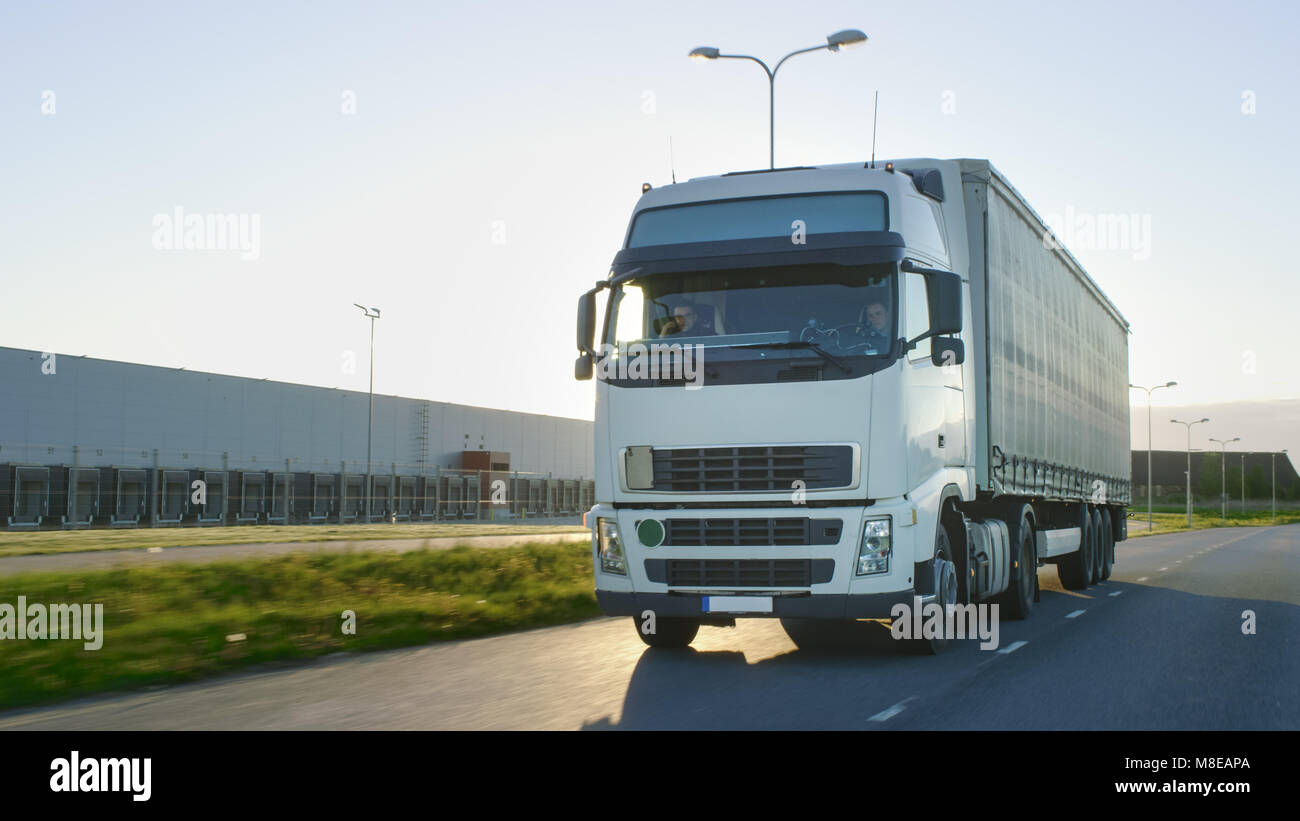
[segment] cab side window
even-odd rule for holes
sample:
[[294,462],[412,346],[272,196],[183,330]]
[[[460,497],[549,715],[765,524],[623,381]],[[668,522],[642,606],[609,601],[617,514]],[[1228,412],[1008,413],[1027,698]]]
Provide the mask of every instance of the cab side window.
[[[927,281],[925,275],[914,273],[906,273],[904,282],[905,294],[904,336],[907,340],[913,339],[929,330],[929,317],[927,293]],[[915,361],[929,358],[931,351],[929,337],[917,343],[916,347],[907,354],[908,361]]]

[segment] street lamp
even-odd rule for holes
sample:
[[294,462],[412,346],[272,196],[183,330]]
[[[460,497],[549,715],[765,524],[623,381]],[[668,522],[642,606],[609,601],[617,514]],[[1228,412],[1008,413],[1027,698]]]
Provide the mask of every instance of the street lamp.
[[1192,528],[1193,507],[1191,485],[1191,445],[1190,430],[1193,425],[1208,422],[1209,418],[1204,418],[1200,420],[1188,422],[1175,419],[1171,420],[1171,423],[1175,423],[1184,424],[1187,428],[1187,435],[1188,439],[1187,452],[1186,491],[1187,523],[1188,529]]
[[1226,524],[1226,510],[1227,504],[1226,483],[1226,444],[1239,441],[1239,436],[1229,440],[1221,440],[1210,438],[1209,441],[1221,444],[1221,503],[1222,521]]
[[[1276,456],[1276,452],[1271,454],[1272,470],[1272,518],[1274,525],[1276,521],[1276,465],[1275,460]],[[1281,452],[1284,456],[1288,453],[1287,449],[1283,449]]]
[[374,321],[380,317],[380,310],[376,308],[368,308],[354,302],[355,306],[363,310],[365,316],[371,320],[370,356],[369,399],[367,459],[366,483],[366,499],[365,520],[367,524],[371,522],[371,500],[373,495],[372,458],[373,436],[373,366],[374,344]]
[[1153,527],[1152,520],[1152,495],[1153,491],[1152,480],[1152,417],[1151,394],[1154,390],[1165,388],[1171,388],[1177,385],[1177,382],[1171,381],[1163,385],[1159,385],[1149,388],[1131,384],[1128,387],[1144,390],[1147,394],[1148,406],[1148,480],[1147,484],[1148,492],[1148,532],[1150,533]]
[[775,69],[769,69],[766,63],[758,58],[747,55],[722,54],[716,47],[699,47],[692,50],[688,56],[694,59],[712,60],[721,59],[738,59],[751,60],[763,68],[769,79],[769,168],[774,170],[774,87],[775,77],[782,64],[791,57],[801,54],[823,50],[835,52],[843,48],[862,44],[867,41],[868,36],[859,30],[849,29],[828,35],[826,44],[794,51],[788,54],[778,62]]

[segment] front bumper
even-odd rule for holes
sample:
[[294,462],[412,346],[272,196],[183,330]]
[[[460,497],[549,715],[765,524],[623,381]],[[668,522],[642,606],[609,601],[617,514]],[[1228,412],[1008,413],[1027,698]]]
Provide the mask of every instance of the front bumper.
[[[668,617],[703,617],[703,595],[772,595],[774,612],[755,616],[829,619],[888,618],[894,604],[911,602],[916,585],[913,578],[916,532],[913,509],[908,501],[900,499],[863,506],[794,510],[790,508],[766,509],[655,510],[620,508],[598,503],[587,516],[589,525],[595,528],[600,517],[617,520],[626,559],[627,574],[606,573],[595,556],[595,589],[603,611],[610,615],[639,615],[647,609]],[[839,520],[840,535],[833,543],[797,544],[740,546],[715,544],[710,546],[664,543],[656,547],[641,543],[637,525],[644,519],[762,519],[791,517]],[[802,587],[772,586],[772,582],[741,586],[714,579],[705,584],[669,584],[663,570],[666,560],[809,560],[812,572]],[[887,515],[893,522],[893,551],[889,572],[858,577],[854,572],[865,520]],[[597,543],[593,532],[593,552]]]
[[700,618],[737,617],[800,618],[838,620],[853,619],[889,619],[894,605],[901,604],[912,605],[913,591],[855,595],[847,594],[830,594],[787,596],[773,596],[773,612],[752,614],[704,613],[701,594],[683,593],[631,593],[597,590],[595,594],[603,611],[608,616],[640,616],[647,610],[652,610],[657,618]]

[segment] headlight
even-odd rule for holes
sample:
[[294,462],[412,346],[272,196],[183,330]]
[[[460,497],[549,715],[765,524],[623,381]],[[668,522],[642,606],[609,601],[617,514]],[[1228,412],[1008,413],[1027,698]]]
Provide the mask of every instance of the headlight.
[[869,575],[889,572],[889,560],[892,545],[891,530],[891,519],[886,517],[877,519],[869,519],[865,522],[856,570],[856,575]]
[[626,568],[623,550],[619,536],[617,523],[614,519],[598,518],[597,522],[598,540],[598,550],[601,569],[605,572],[626,575]]

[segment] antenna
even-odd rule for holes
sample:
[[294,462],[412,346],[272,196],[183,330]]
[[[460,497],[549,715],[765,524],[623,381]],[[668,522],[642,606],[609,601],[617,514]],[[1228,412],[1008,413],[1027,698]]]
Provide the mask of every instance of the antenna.
[[876,137],[878,106],[878,89],[875,92],[875,101],[873,105],[873,135],[872,142],[871,169],[875,168]]
[[676,184],[675,175],[675,162],[673,152],[673,139],[671,135],[669,138],[670,150],[670,169],[673,184]]

